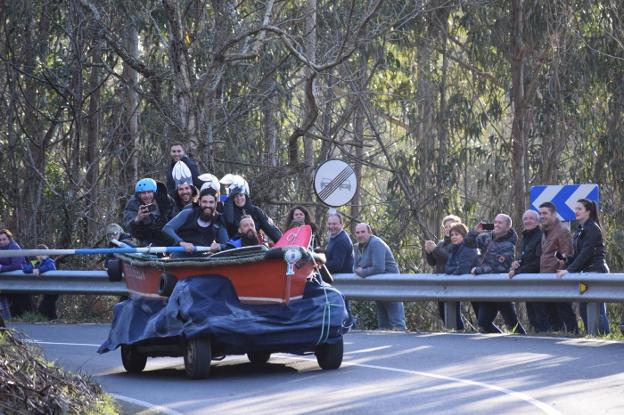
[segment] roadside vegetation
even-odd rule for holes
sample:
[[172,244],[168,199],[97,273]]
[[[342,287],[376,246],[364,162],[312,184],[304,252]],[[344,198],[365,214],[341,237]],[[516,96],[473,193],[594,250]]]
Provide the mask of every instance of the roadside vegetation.
[[92,382],[88,377],[62,370],[44,359],[40,349],[13,330],[0,327],[0,413],[17,414],[118,414],[119,410],[113,398],[103,392],[99,385]]

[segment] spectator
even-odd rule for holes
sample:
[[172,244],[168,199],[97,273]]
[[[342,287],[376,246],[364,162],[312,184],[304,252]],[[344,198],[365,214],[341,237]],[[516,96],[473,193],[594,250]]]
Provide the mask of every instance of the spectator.
[[[27,262],[22,266],[22,271],[26,274],[33,274],[40,277],[43,273],[56,270],[56,264],[53,259],[46,255],[37,255],[35,263]],[[57,319],[56,309],[56,305],[59,295],[57,294],[44,294],[40,303],[37,311],[41,314],[47,317],[48,320],[53,320]],[[49,249],[46,245],[40,244],[35,248],[45,250]]]
[[[424,243],[424,248],[426,255],[426,259],[429,265],[433,266],[435,273],[440,274],[445,273],[445,267],[449,254],[449,250],[451,246],[450,235],[450,230],[453,225],[457,223],[461,223],[461,219],[457,216],[453,215],[448,215],[442,219],[442,224],[444,235],[443,239],[436,244],[433,240],[426,240]],[[464,328],[463,322],[460,317],[460,310],[461,306],[459,302],[456,305],[457,325],[456,329],[463,330]],[[440,317],[444,322],[445,320],[444,302],[438,302],[438,309]],[[466,273],[469,273],[469,269]]]
[[191,180],[190,184],[194,185],[198,189],[202,187],[202,182],[199,178],[199,171],[196,163],[186,154],[183,146],[179,143],[174,143],[170,145],[170,156],[171,158],[170,165],[167,171],[167,180],[166,184],[168,192],[172,198],[174,197],[177,189],[175,180],[173,176],[173,172],[176,162],[183,161],[190,171],[191,175]]
[[[539,225],[539,216],[537,212],[533,210],[526,210],[523,215],[523,230],[520,248],[520,255],[519,259],[513,262],[509,274],[509,278],[513,278],[516,274],[533,273],[540,273],[540,263],[542,236],[542,231]],[[529,321],[536,333],[549,331],[549,327],[548,316],[544,313],[548,306],[547,303],[539,302],[527,302],[526,304]]]
[[[566,257],[573,255],[572,240],[572,236],[569,230],[558,218],[555,205],[550,202],[544,202],[539,207],[539,212],[543,233],[541,245],[540,268],[540,273],[555,273],[563,266],[555,256],[557,252]],[[548,322],[549,329],[555,331],[562,331],[574,333],[578,333],[578,325],[576,315],[570,302],[558,302],[554,303],[549,303],[549,307],[542,306],[538,303],[534,305],[537,320]],[[551,309],[550,305],[554,305]]]
[[[483,232],[483,224],[479,224],[467,234],[465,244],[472,248],[479,248],[481,253],[478,265],[471,270],[471,274],[509,273],[514,256],[514,251],[517,238],[517,234],[512,228],[512,220],[508,215],[500,214],[495,217],[493,232]],[[500,329],[493,323],[499,311],[502,315],[508,329],[514,333],[527,334],[517,318],[515,307],[512,302],[479,302],[477,316],[480,329],[487,333],[501,333]]]
[[[0,295],[0,312],[5,319],[9,319],[12,315],[19,316],[28,311],[33,311],[32,300],[31,296],[27,294],[12,294],[4,296]],[[0,258],[0,272],[7,272],[21,270],[26,258],[22,256],[12,257]],[[0,250],[21,250],[21,248],[14,239],[12,233],[7,229],[0,229]]]
[[[354,273],[363,278],[376,274],[393,273],[399,273],[398,267],[390,249],[386,243],[380,238],[372,234],[371,226],[365,223],[361,223],[356,226],[355,232],[358,244],[355,248]],[[403,302],[376,301],[378,325],[380,329],[402,330],[406,330]]]
[[318,227],[312,218],[308,210],[304,206],[297,205],[288,212],[287,217],[285,223],[285,230],[289,229],[296,226],[300,226],[305,224],[310,225],[313,235],[311,243],[312,248],[315,249],[320,247],[317,236],[318,234]]
[[[464,224],[455,222],[449,230],[449,236],[451,245],[448,249],[448,257],[444,270],[446,274],[457,275],[469,274],[471,270],[478,262],[478,254],[476,249],[468,247],[464,243],[468,230]],[[456,313],[457,329],[462,330],[465,328],[461,318],[461,304],[457,301]],[[475,314],[479,313],[477,303],[474,303]],[[441,311],[444,311],[443,306]]]
[[348,234],[343,228],[343,222],[342,215],[338,213],[329,213],[327,220],[327,227],[330,237],[325,251],[326,257],[326,266],[330,273],[334,274],[341,273],[351,273],[353,270],[353,244]]
[[[605,260],[604,243],[596,206],[595,202],[585,199],[581,199],[576,202],[575,211],[576,219],[579,223],[573,238],[574,256],[566,258],[567,270],[561,270],[557,272],[557,277],[562,278],[569,272],[575,273],[582,272],[608,273],[609,269]],[[606,307],[605,303],[600,303],[600,311],[599,332],[604,335],[609,333],[609,322],[606,315]],[[579,306],[581,317],[587,330],[587,303],[581,302]]]
[[136,183],[134,196],[131,197],[124,210],[123,217],[123,227],[138,241],[141,246],[151,245],[158,246],[165,246],[172,242],[169,237],[162,233],[163,226],[174,217],[177,212],[174,201],[168,194],[164,185],[150,178],[143,178]]

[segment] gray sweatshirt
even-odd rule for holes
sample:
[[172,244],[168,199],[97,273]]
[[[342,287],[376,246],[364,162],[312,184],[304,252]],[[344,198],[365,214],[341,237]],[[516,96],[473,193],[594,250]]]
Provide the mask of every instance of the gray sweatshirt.
[[358,267],[363,267],[363,278],[373,274],[394,273],[400,273],[399,269],[391,251],[387,244],[383,240],[373,234],[366,245],[362,248],[358,243],[354,247],[355,258],[354,261],[354,269]]

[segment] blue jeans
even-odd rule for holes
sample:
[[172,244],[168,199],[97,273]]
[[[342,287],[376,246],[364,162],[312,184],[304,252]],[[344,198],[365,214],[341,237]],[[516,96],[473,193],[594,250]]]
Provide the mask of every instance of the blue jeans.
[[[606,304],[601,302],[599,309],[599,324],[598,329],[600,334],[609,334],[610,332],[608,319],[606,315]],[[586,331],[588,327],[587,316],[587,303],[580,302],[579,305],[579,309]]]
[[406,327],[403,302],[376,301],[378,325],[380,329],[393,329],[406,330]]

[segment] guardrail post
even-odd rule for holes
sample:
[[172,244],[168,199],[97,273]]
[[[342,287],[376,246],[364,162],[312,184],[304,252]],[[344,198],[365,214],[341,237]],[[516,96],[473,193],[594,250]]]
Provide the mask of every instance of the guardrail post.
[[600,313],[600,307],[601,303],[590,302],[586,304],[587,308],[587,323],[588,327],[586,329],[588,334],[595,336],[599,335]]
[[444,302],[444,307],[445,327],[448,329],[453,329],[458,330],[458,323],[456,313],[456,309],[458,302],[452,301]]

